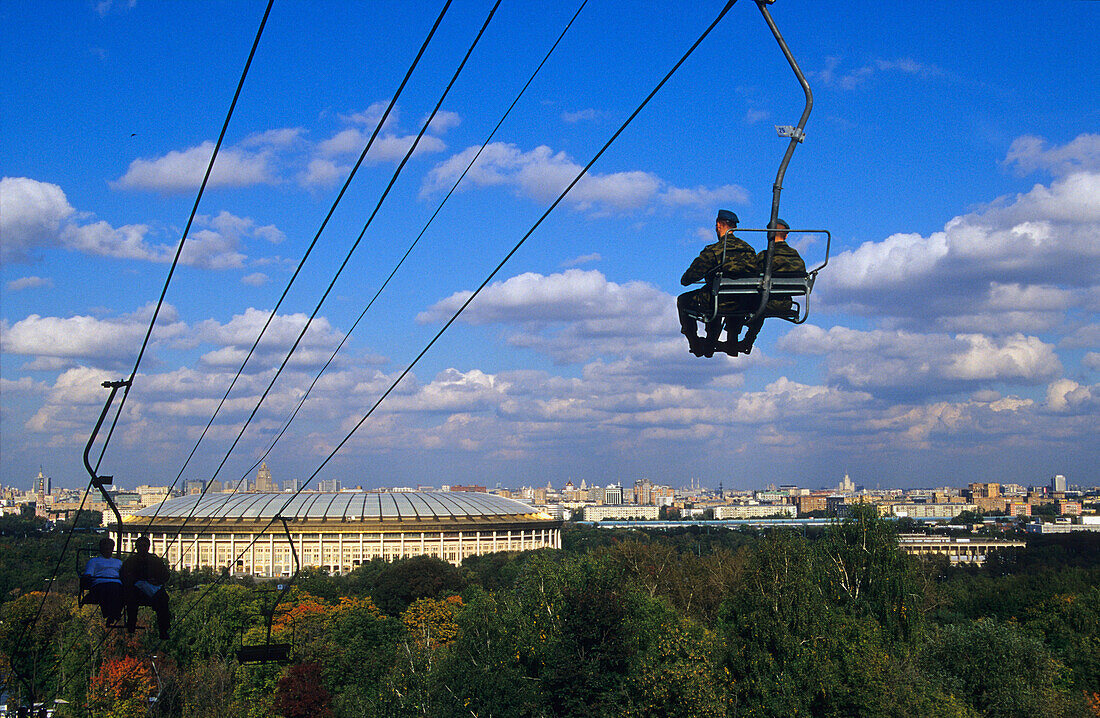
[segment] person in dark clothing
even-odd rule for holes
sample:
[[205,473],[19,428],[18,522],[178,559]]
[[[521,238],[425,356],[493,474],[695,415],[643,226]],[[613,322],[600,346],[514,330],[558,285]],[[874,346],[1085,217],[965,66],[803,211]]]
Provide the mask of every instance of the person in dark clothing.
[[[759,273],[759,265],[756,254],[751,246],[733,234],[738,222],[737,215],[728,210],[719,210],[715,227],[718,241],[704,248],[681,277],[681,284],[685,286],[708,279],[720,268],[723,277],[730,278],[753,276]],[[721,328],[721,320],[717,319],[706,324],[707,335],[705,339],[698,337],[698,322],[690,313],[709,313],[713,306],[714,298],[709,285],[678,295],[677,304],[682,333],[688,338],[690,352],[696,356],[712,356]],[[719,313],[748,310],[749,299],[723,299],[719,306]],[[740,330],[739,326],[734,330],[727,326],[727,338],[734,342]]]
[[[790,226],[785,220],[777,219],[774,226],[775,231],[772,261],[772,276],[783,275],[806,275],[806,268],[804,261],[796,250],[788,245],[786,240]],[[746,354],[751,353],[754,342],[760,331],[764,320],[763,316],[748,324],[744,338],[736,344],[736,351]],[[792,299],[788,297],[769,298],[766,308],[768,312],[777,313],[789,310],[792,305]],[[767,252],[766,248],[757,255],[759,265],[763,271]]]
[[169,579],[169,570],[165,560],[149,552],[150,542],[149,537],[141,536],[134,542],[135,552],[122,565],[120,573],[126,596],[127,612],[126,628],[129,634],[135,631],[138,605],[150,605],[156,612],[160,638],[164,640],[168,638],[171,617],[168,598],[164,586]]
[[80,578],[81,584],[89,593],[84,602],[98,604],[107,625],[115,625],[121,616],[123,604],[123,588],[120,576],[122,561],[113,557],[114,541],[109,538],[102,538],[99,543],[99,555],[88,560]]

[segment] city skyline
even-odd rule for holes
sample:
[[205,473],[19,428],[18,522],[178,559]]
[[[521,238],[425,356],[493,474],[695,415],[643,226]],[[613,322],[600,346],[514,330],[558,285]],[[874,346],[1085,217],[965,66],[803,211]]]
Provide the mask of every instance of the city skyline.
[[[738,3],[590,172],[316,478],[369,487],[424,483],[539,485],[612,475],[739,489],[787,483],[832,487],[846,471],[864,485],[920,487],[985,480],[1029,485],[1062,473],[1071,484],[1097,485],[1100,345],[1100,91],[1080,68],[1094,66],[1098,3],[1071,3],[1040,15],[1023,2],[896,9],[867,1],[825,9],[807,0],[779,0],[770,9],[814,89],[815,108],[787,173],[780,214],[796,226],[831,229],[832,255],[815,288],[805,326],[768,322],[751,356],[705,360],[690,356],[674,317],[679,276],[712,235],[715,209],[731,208],[749,228],[764,224],[783,147],[772,126],[796,122],[803,95],[753,3]],[[615,2],[588,4],[407,262],[352,334],[353,323],[577,9],[501,6],[339,281],[223,468],[218,469],[492,6],[481,2],[451,9],[310,259],[186,471],[180,471],[441,8],[378,3],[368,12],[275,4],[149,348],[100,470],[126,486],[247,477],[340,340],[349,340],[270,456],[276,482],[308,478],[718,13],[721,3],[676,7]],[[6,83],[0,194],[0,484],[25,486],[42,463],[58,487],[86,486],[81,453],[107,396],[100,382],[124,378],[132,366],[265,4],[247,1],[228,8],[104,2],[72,8],[4,5]],[[812,266],[823,256],[821,243],[796,243]]]
[[[571,477],[556,487],[549,479],[545,485],[505,485],[501,483],[465,486],[459,483],[444,483],[436,485],[418,484],[413,486],[391,485],[364,486],[360,484],[345,485],[338,479],[320,480],[303,490],[307,491],[336,493],[346,491],[437,491],[504,490],[508,491],[549,490],[559,493],[575,490],[606,488],[626,489],[640,485],[668,488],[685,493],[712,493],[747,494],[791,490],[842,493],[918,493],[943,490],[965,492],[967,486],[984,485],[988,482],[971,482],[954,485],[930,486],[872,486],[852,480],[847,472],[836,485],[804,486],[794,483],[735,488],[724,486],[722,482],[712,485],[701,484],[692,480],[687,484],[678,485],[649,478],[609,478],[604,484],[581,477],[575,481]],[[232,492],[296,492],[301,479],[290,478],[278,479],[265,462],[256,474],[233,489],[217,481],[215,493]],[[1044,479],[1025,484],[990,482],[1003,490],[1020,492],[1048,489],[1053,493],[1100,491],[1100,485],[1077,484],[1060,473]],[[45,493],[72,491],[81,488],[53,486],[53,479],[40,468],[29,489],[24,490],[17,484],[0,484],[0,488],[13,488],[23,492],[25,496],[42,492],[40,487],[45,486]],[[168,486],[116,484],[104,485],[108,491],[139,492],[143,489],[155,491],[168,490]],[[173,489],[179,496],[199,491],[204,482],[199,479],[191,479]]]

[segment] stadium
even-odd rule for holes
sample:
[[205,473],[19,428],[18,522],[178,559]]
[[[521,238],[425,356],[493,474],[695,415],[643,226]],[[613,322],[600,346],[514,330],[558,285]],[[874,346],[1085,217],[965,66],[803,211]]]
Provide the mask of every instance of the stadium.
[[280,516],[285,519],[302,567],[321,567],[333,574],[346,573],[375,558],[391,560],[422,555],[435,556],[458,566],[466,557],[501,551],[561,547],[561,522],[523,503],[487,493],[461,492],[310,492],[297,495],[282,493],[252,493],[188,496],[172,499],[125,517],[121,529],[123,551],[131,551],[138,535],[149,535],[153,552],[166,558],[176,569],[229,568],[232,573],[268,577],[289,576],[294,570],[294,560]]

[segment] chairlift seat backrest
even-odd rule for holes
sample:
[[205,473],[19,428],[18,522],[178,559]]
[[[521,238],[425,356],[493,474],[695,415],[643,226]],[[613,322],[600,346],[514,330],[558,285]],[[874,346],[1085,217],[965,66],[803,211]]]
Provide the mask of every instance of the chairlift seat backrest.
[[238,662],[242,664],[265,663],[285,663],[289,661],[291,645],[286,643],[272,643],[266,644],[243,646],[236,651]]

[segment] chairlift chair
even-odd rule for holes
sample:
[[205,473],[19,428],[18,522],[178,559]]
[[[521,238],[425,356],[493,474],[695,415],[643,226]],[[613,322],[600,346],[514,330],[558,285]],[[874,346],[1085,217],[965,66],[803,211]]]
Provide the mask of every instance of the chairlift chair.
[[[763,305],[763,318],[779,318],[797,325],[804,323],[809,316],[809,298],[818,274],[828,263],[832,237],[828,230],[792,229],[788,233],[816,234],[824,236],[826,243],[824,260],[808,272],[762,272],[755,276],[731,278],[723,276],[720,270],[706,280],[712,297],[712,304],[706,311],[688,313],[696,319],[708,323],[718,320],[726,322],[734,330],[753,319],[759,309],[721,310],[722,300],[735,299],[760,298]],[[770,308],[768,304],[770,299],[792,298],[792,306],[785,310]],[[751,228],[738,228],[737,232],[774,232],[774,230]],[[730,302],[745,307],[746,301]]]
[[[773,187],[773,197],[768,228],[738,228],[736,232],[766,232],[768,240],[764,264],[759,276],[729,278],[722,276],[721,268],[725,262],[725,244],[719,270],[707,279],[713,302],[708,312],[688,313],[693,317],[709,324],[721,320],[730,331],[772,317],[798,324],[804,323],[808,317],[808,303],[818,272],[827,265],[831,246],[831,233],[827,230],[787,229],[788,234],[823,234],[826,240],[825,257],[821,264],[805,273],[773,273],[771,266],[774,250],[781,190],[786,170],[795,148],[805,140],[805,126],[814,102],[809,85],[770,14],[767,7],[776,0],[756,0],[757,5],[805,93],[805,106],[797,126],[776,126],[778,136],[789,140],[787,148],[781,161]],[[768,309],[769,300],[775,298],[791,298],[792,306],[784,310]],[[723,298],[744,300],[736,303],[741,309],[723,312],[720,308]],[[745,309],[749,297],[759,298],[754,310]]]
[[238,662],[242,664],[256,664],[277,663],[284,664],[289,662],[292,648],[291,643],[271,643],[271,633],[274,613],[277,606],[290,589],[300,570],[300,563],[286,519],[279,515],[295,565],[294,573],[280,588],[271,606],[264,611],[266,622],[266,637],[263,644],[243,645],[236,652]]

